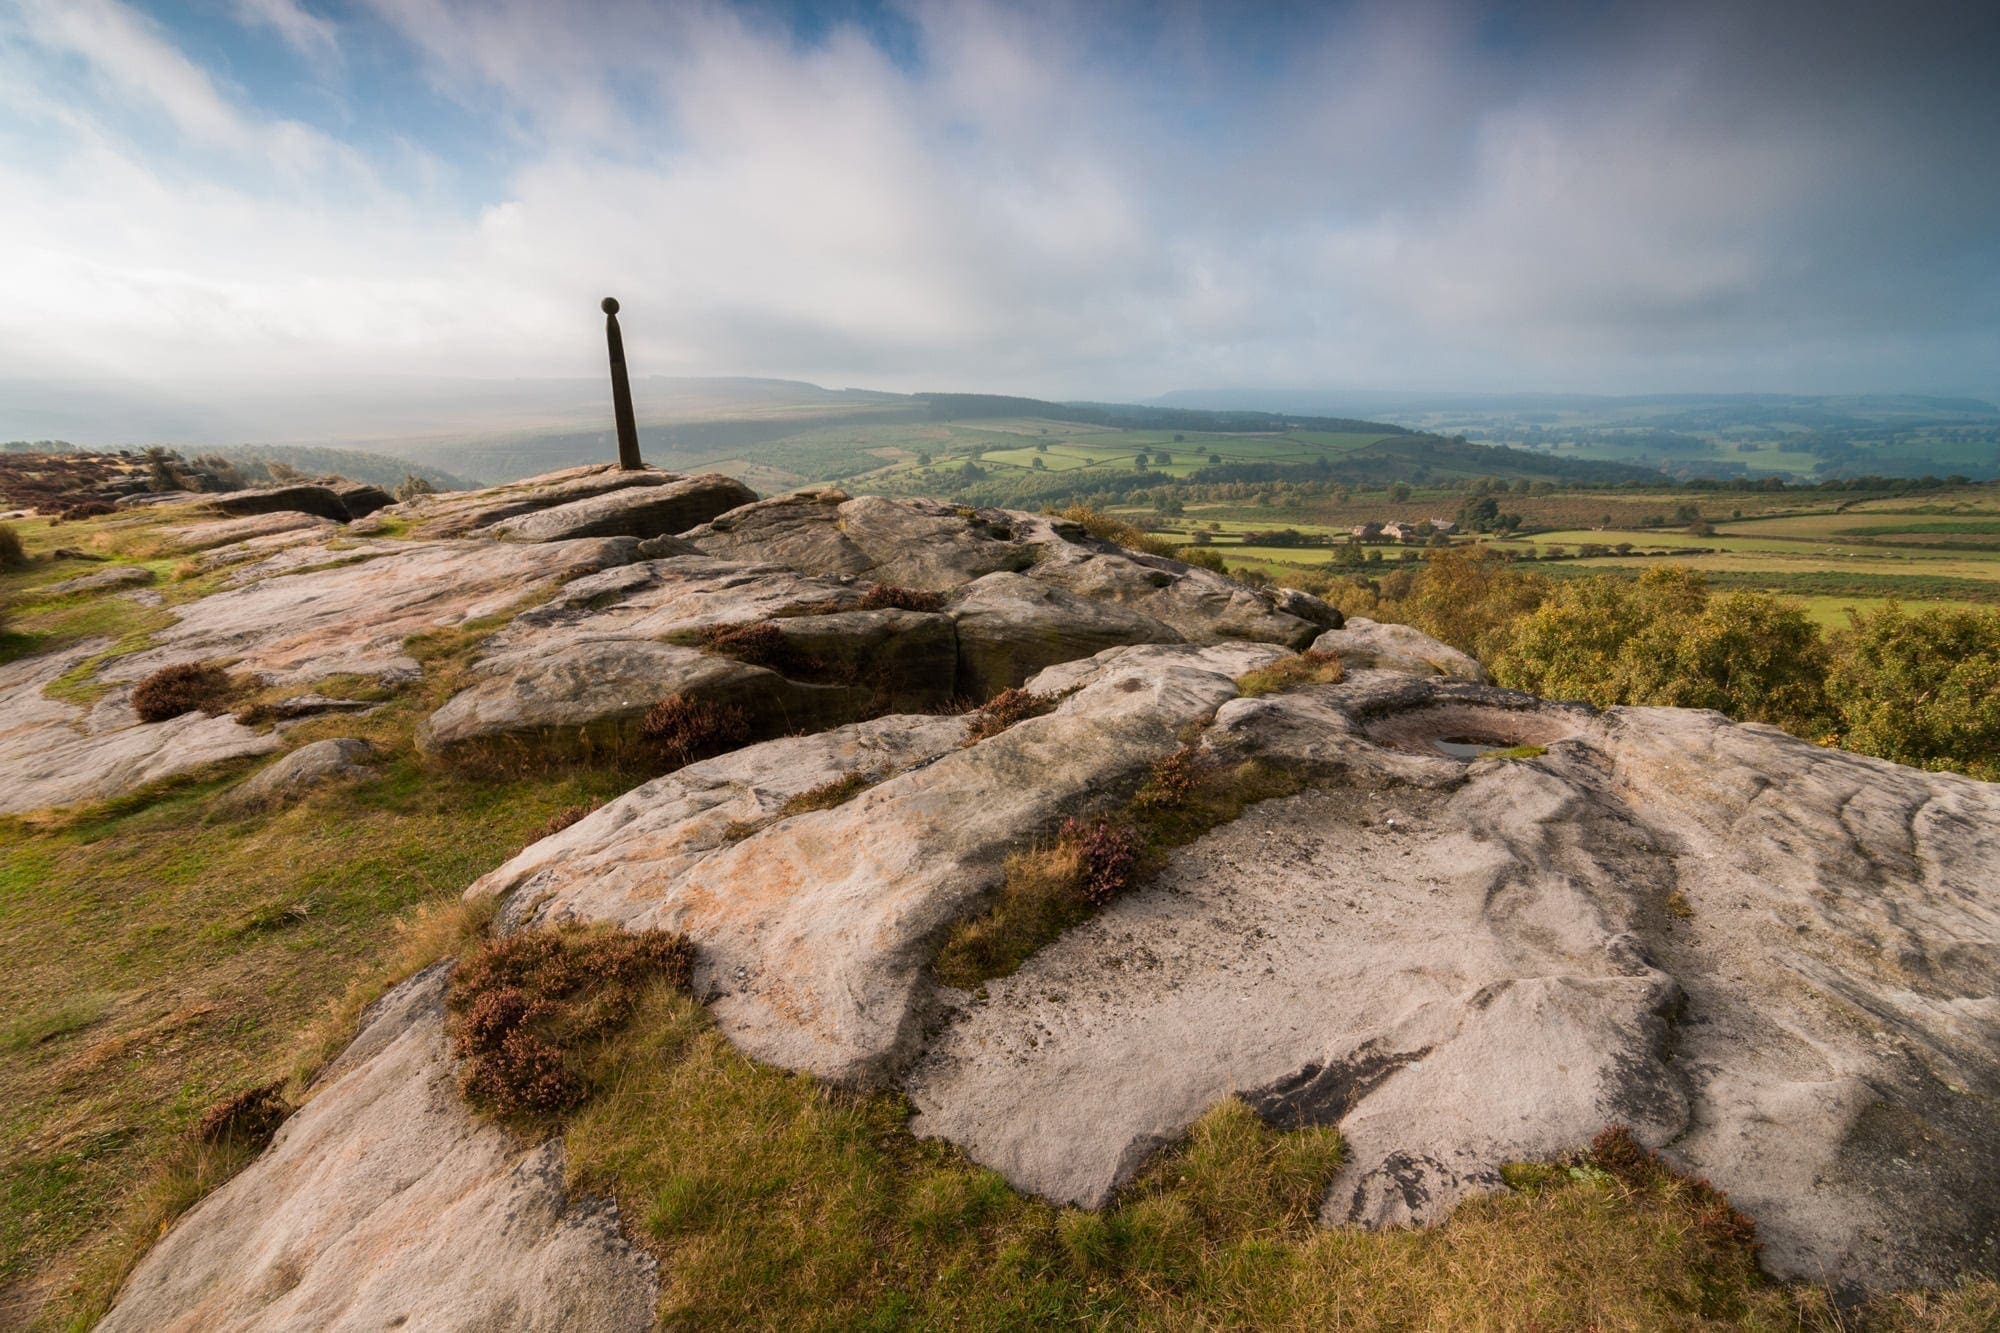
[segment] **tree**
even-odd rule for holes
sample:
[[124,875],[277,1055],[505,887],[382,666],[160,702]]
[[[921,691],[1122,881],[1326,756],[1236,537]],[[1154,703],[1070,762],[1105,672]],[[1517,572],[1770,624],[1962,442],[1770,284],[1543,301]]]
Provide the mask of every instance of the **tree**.
[[1407,483],[1397,482],[1390,487],[1389,494],[1392,500],[1398,502],[1408,501],[1411,494],[1411,488]]
[[1031,459],[1031,469],[1037,471],[1046,471],[1046,464],[1044,458],[1038,454]]
[[1503,648],[1513,622],[1538,606],[1549,593],[1549,580],[1542,575],[1513,571],[1490,550],[1467,547],[1430,552],[1398,610],[1408,623],[1484,661]]
[[1606,577],[1566,580],[1514,627],[1492,665],[1501,683],[1551,698],[1582,699],[1601,707],[1638,704],[1715,709],[1740,720],[1766,722],[1811,735],[1826,722],[1827,651],[1818,629],[1797,602],[1765,594],[1740,592],[1713,598],[1701,573],[1678,565],[1651,570],[1635,581]]
[[1873,614],[1850,614],[1851,628],[1835,638],[1836,655],[1827,683],[1829,701],[1838,715],[1841,743],[1849,749],[1928,769],[1952,768],[1989,781],[2000,780],[2000,612],[1933,608],[1912,616],[1894,601]]
[[400,502],[409,500],[417,496],[435,493],[436,488],[428,479],[410,472],[394,489],[393,493],[396,500]]

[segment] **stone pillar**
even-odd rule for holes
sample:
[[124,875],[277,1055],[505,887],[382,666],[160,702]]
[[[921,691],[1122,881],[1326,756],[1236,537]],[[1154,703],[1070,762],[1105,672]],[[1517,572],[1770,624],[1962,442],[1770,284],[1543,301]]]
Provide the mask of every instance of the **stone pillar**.
[[615,298],[605,297],[600,306],[607,316],[606,326],[619,454],[619,466],[625,470],[639,470],[644,466],[640,455],[635,420],[620,328],[616,316],[620,305]]

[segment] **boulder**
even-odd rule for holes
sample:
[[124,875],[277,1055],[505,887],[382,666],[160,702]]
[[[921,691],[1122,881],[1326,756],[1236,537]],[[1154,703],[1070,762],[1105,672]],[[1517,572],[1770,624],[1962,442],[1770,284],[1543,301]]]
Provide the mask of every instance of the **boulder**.
[[283,746],[281,738],[244,727],[230,717],[189,713],[155,724],[141,724],[127,702],[130,688],[114,690],[89,709],[43,695],[47,686],[111,646],[108,640],[91,640],[64,651],[0,665],[0,805],[0,814],[15,814],[118,796],[147,784],[224,761],[270,752]]
[[373,513],[353,531],[363,535],[393,530],[395,525],[406,524],[411,537],[434,539],[466,536],[507,519],[627,488],[659,486],[679,480],[679,475],[650,469],[623,471],[614,464],[599,464],[570,469],[471,491],[424,494]]
[[334,781],[362,779],[374,776],[374,770],[365,764],[376,752],[368,741],[355,738],[336,738],[310,743],[271,763],[232,791],[231,803],[248,808],[293,802],[312,788]]
[[281,512],[295,512],[313,515],[342,523],[349,521],[349,512],[337,493],[326,485],[299,483],[203,496],[205,506],[214,513],[235,517]]
[[1472,657],[1407,625],[1377,622],[1363,617],[1348,617],[1342,626],[1319,635],[1312,644],[1315,651],[1337,653],[1349,667],[1372,667],[1419,674],[1433,674],[1482,683],[1488,678],[1484,668]]
[[[408,636],[504,613],[567,579],[630,560],[636,544],[627,538],[553,543],[533,547],[483,541],[401,543],[380,541],[358,551],[301,546],[239,571],[240,584],[178,607],[179,622],[155,633],[150,649],[108,662],[100,674],[109,680],[137,680],[171,663],[233,659],[236,669],[270,683],[302,683],[339,674],[363,674],[391,680],[415,678],[421,670],[404,645]],[[291,564],[304,565],[298,572],[277,572]],[[348,562],[317,568],[332,559]]]
[[533,746],[537,751],[578,753],[629,746],[640,740],[638,728],[649,709],[669,695],[743,711],[750,737],[763,738],[801,729],[817,729],[854,719],[870,712],[871,692],[857,686],[803,684],[770,670],[684,646],[648,640],[595,637],[573,641],[544,640],[502,649],[479,659],[475,683],[451,697],[421,725],[416,741],[427,753],[445,753],[471,744]]
[[869,497],[853,499],[834,489],[782,497],[743,507],[682,535],[704,552],[724,559],[778,563],[804,572],[826,575],[864,575],[872,581],[932,591],[945,591],[993,571],[1026,569],[1036,561],[1035,552],[1018,538],[1008,511],[975,509],[930,500]]
[[393,496],[381,487],[368,483],[345,480],[336,480],[326,485],[338,498],[349,519],[360,519],[395,503]]
[[154,570],[143,566],[121,565],[73,577],[37,590],[36,597],[58,597],[87,592],[143,587],[158,581]]
[[731,478],[712,473],[672,480],[663,484],[622,489],[542,509],[494,523],[488,529],[493,535],[511,540],[540,542],[588,537],[625,536],[648,538],[677,534],[756,499],[755,493]]
[[1182,635],[1162,622],[1116,604],[1090,600],[1031,577],[999,571],[971,582],[957,599],[950,614],[957,627],[959,691],[968,697],[982,699],[1018,685],[1048,666],[1094,655],[1105,648],[1129,644],[1182,642]]
[[560,1141],[528,1143],[468,1112],[456,1093],[442,1010],[449,965],[438,965],[401,984],[367,1012],[359,1035],[255,1162],[193,1207],[135,1268],[99,1328],[107,1333],[233,1333],[277,1329],[471,1329],[632,1331],[651,1329],[658,1288],[656,1265],[623,1238],[614,1203],[567,1194]]

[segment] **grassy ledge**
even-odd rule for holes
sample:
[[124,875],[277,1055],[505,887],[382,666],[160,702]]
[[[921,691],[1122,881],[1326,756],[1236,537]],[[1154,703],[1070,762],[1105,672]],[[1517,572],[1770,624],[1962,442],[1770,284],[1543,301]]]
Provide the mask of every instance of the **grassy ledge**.
[[1156,763],[1142,789],[1120,811],[1094,820],[1068,820],[1051,841],[1010,855],[1005,864],[1003,886],[987,911],[954,925],[932,968],[941,984],[968,990],[1017,970],[1028,958],[1123,893],[1150,880],[1165,864],[1167,852],[1239,817],[1250,804],[1302,791],[1305,782],[1293,775],[1253,761],[1228,763],[1217,760],[1185,745]]

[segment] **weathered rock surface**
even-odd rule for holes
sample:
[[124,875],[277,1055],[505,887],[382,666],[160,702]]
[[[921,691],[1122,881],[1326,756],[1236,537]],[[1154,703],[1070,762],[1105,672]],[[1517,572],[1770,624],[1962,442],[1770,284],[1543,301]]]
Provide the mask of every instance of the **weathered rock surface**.
[[190,713],[156,724],[141,724],[126,701],[130,689],[115,690],[89,709],[43,696],[48,685],[110,644],[96,639],[62,652],[0,665],[0,814],[12,814],[108,798],[158,780],[231,759],[270,752],[282,746],[282,738],[243,727],[231,717]]
[[1182,642],[1182,635],[1164,623],[1114,603],[1094,601],[1017,573],[998,572],[978,579],[967,586],[951,612],[957,627],[959,689],[969,697],[984,698],[1021,683],[1048,666],[1091,656],[1105,648],[1129,644]]
[[157,581],[157,575],[148,567],[132,565],[121,565],[66,579],[38,590],[38,597],[60,597],[78,593],[147,586]]
[[230,800],[241,807],[283,804],[297,799],[311,788],[333,781],[361,779],[375,775],[366,762],[374,756],[374,747],[365,740],[354,738],[334,738],[307,744],[262,769],[230,792]]
[[645,538],[675,535],[756,499],[755,493],[735,479],[713,473],[674,479],[661,484],[627,488],[539,510],[494,523],[490,529],[494,535],[511,540],[541,542],[589,537],[626,536]]
[[1482,683],[1488,678],[1483,667],[1472,657],[1407,625],[1382,623],[1363,617],[1346,618],[1342,626],[1319,635],[1312,646],[1317,651],[1338,653],[1351,667],[1372,667],[1421,675],[1433,674]]
[[[1175,749],[1179,728],[1204,719],[1235,693],[1233,676],[1280,655],[1268,646],[1126,648],[1055,711],[968,748],[943,750],[924,766],[889,778],[832,810],[799,815],[676,869],[653,862],[651,839],[631,846],[615,834],[654,798],[680,799],[674,788],[644,787],[571,829],[561,859],[532,870],[522,857],[481,881],[472,892],[526,892],[548,913],[686,931],[702,944],[702,984],[722,990],[712,1008],[736,1044],[755,1056],[847,1083],[883,1077],[914,1051],[928,987],[924,971],[945,930],[998,887],[1004,855],[1071,814],[1137,785],[1156,760]],[[884,723],[923,727],[927,736],[964,736],[963,719],[891,719]],[[586,827],[611,836],[601,849],[583,842]]]
[[251,545],[252,539],[290,538],[283,545],[326,537],[338,531],[339,525],[331,519],[312,514],[292,511],[275,511],[238,518],[212,519],[162,528],[161,532],[178,550],[196,552],[241,544],[254,552],[274,549],[273,544]]
[[590,639],[566,645],[538,644],[503,650],[480,659],[480,681],[455,695],[423,723],[417,742],[426,752],[441,753],[475,742],[587,752],[637,742],[639,724],[648,710],[669,694],[742,710],[749,722],[749,735],[760,739],[802,729],[816,729],[854,718],[864,712],[870,695],[861,688],[798,683],[773,671],[679,645],[642,640]]
[[[227,660],[271,683],[297,683],[348,672],[391,678],[413,678],[420,670],[402,643],[410,635],[508,611],[563,580],[630,560],[634,544],[629,538],[584,540],[527,547],[483,541],[403,543],[381,542],[362,550],[325,551],[321,559],[349,561],[334,567],[259,577],[255,566],[241,573],[242,584],[178,608],[179,622],[154,636],[154,648],[113,661],[102,674],[114,680],[135,680],[174,662]],[[301,547],[272,559],[312,562]]]
[[372,1008],[356,1041],[321,1078],[315,1095],[282,1126],[273,1144],[256,1162],[196,1206],[138,1265],[99,1330],[194,1333],[283,1330],[643,1330],[652,1327],[657,1285],[654,1265],[623,1238],[610,1203],[565,1195],[560,1142],[524,1147],[504,1130],[474,1118],[457,1096],[442,1022],[446,969],[438,966],[404,983]]
[[[1639,709],[1598,714],[1427,673],[1438,649],[1417,645],[1420,675],[1360,668],[1344,684],[1237,701],[1230,681],[1276,648],[1125,647],[1042,672],[1032,690],[1078,690],[1054,713],[902,771],[833,810],[780,820],[731,843],[718,830],[743,816],[664,778],[527,852],[474,888],[506,894],[516,924],[578,918],[681,929],[698,939],[718,1021],[751,1055],[839,1080],[899,1082],[919,1109],[918,1130],[949,1137],[1026,1189],[1097,1205],[1218,1097],[1243,1095],[1278,1124],[1339,1124],[1352,1151],[1324,1206],[1329,1224],[1430,1223],[1469,1193],[1498,1188],[1500,1165],[1573,1149],[1613,1122],[1721,1185],[1758,1220],[1776,1273],[1876,1285],[1936,1282],[1989,1262],[1997,1230],[2000,985],[2000,788],[1840,754],[1708,714]],[[1068,813],[1121,798],[1185,726],[1211,717],[1202,742],[1218,755],[1256,757],[1312,779],[1305,793],[1265,804],[1173,855],[1165,874],[973,998],[936,990],[923,970],[945,927],[984,901],[1003,858]],[[797,752],[757,746],[717,761],[741,784],[804,783]],[[1448,759],[1432,743],[1465,730],[1549,747],[1530,762]],[[872,736],[913,723],[885,717]]]
[[213,512],[234,517],[287,511],[313,515],[342,523],[349,521],[349,511],[339,495],[327,485],[300,483],[245,490],[205,496],[204,505]]
[[659,486],[678,480],[678,475],[655,470],[623,471],[611,464],[579,467],[478,490],[423,495],[378,511],[353,530],[360,535],[385,530],[391,522],[409,522],[408,536],[429,539],[466,536],[509,518],[628,488]]
[[[831,489],[777,498],[741,508],[683,534],[683,539],[709,554],[730,560],[769,562],[812,574],[847,576],[931,591],[951,591],[993,572],[1019,572],[1091,601],[1128,608],[1167,625],[1191,643],[1243,639],[1302,647],[1338,614],[1305,594],[1261,592],[1184,562],[1133,553],[1094,538],[1074,523],[1017,511],[972,508],[919,499],[853,498]],[[1281,600],[1299,610],[1316,607],[1308,617],[1278,609]]]

